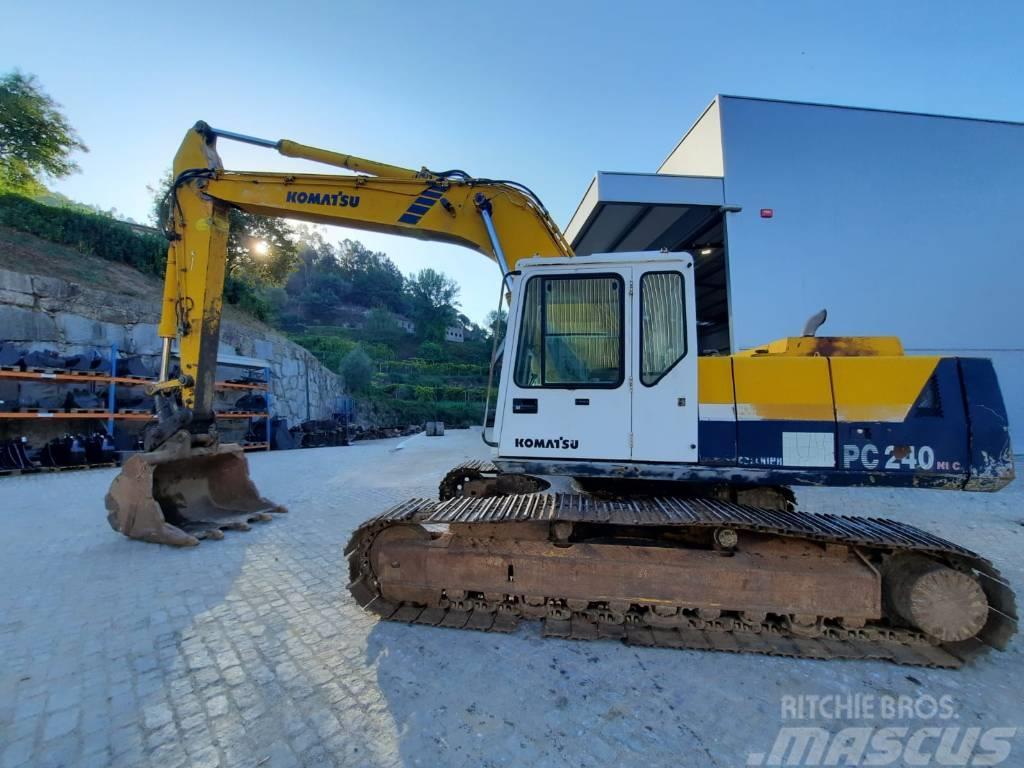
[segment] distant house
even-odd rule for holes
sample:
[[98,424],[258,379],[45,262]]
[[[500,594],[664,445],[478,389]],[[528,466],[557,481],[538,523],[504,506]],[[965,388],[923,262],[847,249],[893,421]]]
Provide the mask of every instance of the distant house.
[[465,335],[464,328],[460,325],[446,327],[445,336],[445,340],[449,342],[462,343],[465,341]]
[[403,330],[409,334],[415,334],[415,324],[412,320],[400,315],[393,315],[395,323]]

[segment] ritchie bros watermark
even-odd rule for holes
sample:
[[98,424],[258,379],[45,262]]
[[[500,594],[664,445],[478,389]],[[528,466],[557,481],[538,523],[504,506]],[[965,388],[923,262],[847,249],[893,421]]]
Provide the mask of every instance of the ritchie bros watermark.
[[952,696],[859,694],[800,694],[781,696],[780,707],[781,726],[769,750],[748,752],[746,765],[753,766],[995,766],[1005,764],[1012,751],[1017,727],[962,725],[956,702]]

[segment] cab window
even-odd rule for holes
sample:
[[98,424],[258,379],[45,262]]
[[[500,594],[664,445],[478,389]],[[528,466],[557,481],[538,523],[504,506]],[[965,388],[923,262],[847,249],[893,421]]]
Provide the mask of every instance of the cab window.
[[655,386],[687,353],[687,344],[685,314],[685,299],[683,277],[679,272],[647,272],[640,279],[641,351],[640,355],[641,383],[646,386]]
[[514,380],[518,387],[615,388],[623,382],[623,281],[620,276],[603,274],[590,276],[532,277],[525,288]]

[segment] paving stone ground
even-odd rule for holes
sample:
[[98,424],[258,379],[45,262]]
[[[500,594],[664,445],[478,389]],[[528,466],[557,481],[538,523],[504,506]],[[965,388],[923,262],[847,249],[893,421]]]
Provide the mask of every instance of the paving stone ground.
[[[466,458],[486,456],[477,431],[451,431],[444,437],[380,441],[342,448],[251,455],[253,475],[262,492],[293,510],[287,517],[184,551],[129,541],[111,531],[104,520],[103,497],[113,470],[0,479],[0,565],[0,768],[24,766],[336,766],[404,765],[741,766],[750,754],[770,751],[783,720],[782,697],[796,695],[951,696],[959,726],[1019,728],[1005,765],[1024,765],[1024,663],[1021,640],[959,672],[912,669],[874,662],[824,662],[626,647],[614,642],[582,643],[542,639],[533,625],[508,636],[379,623],[350,600],[341,549],[358,522],[409,496],[433,496],[443,470]],[[1024,584],[1024,493],[1019,483],[996,495],[886,490],[802,492],[799,499],[807,509],[898,516],[986,554],[1020,591]],[[832,733],[860,720],[842,717],[812,722]]]

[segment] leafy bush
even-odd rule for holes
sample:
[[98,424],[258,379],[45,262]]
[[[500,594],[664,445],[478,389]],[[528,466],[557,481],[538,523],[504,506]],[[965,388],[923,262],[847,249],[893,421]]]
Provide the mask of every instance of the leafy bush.
[[323,364],[331,370],[336,372],[340,371],[343,358],[357,346],[355,342],[337,335],[301,334],[289,336],[292,341],[307,349]]
[[445,360],[445,350],[441,343],[433,341],[425,341],[420,346],[418,350],[419,356],[427,361],[434,362],[439,362]]
[[31,234],[49,241],[69,246],[81,253],[129,265],[143,272],[162,277],[166,261],[167,242],[161,237],[137,232],[128,225],[106,216],[69,208],[47,206],[17,194],[0,194],[0,225]]
[[424,375],[432,375],[450,377],[488,377],[489,367],[485,365],[463,363],[441,362],[432,362],[418,357],[404,360],[389,361],[380,365],[382,371],[393,375],[401,373],[406,374],[412,374],[420,381]]
[[441,399],[449,401],[467,400],[467,391],[464,387],[450,386],[445,386],[440,388],[441,390]]
[[246,279],[230,275],[225,278],[223,295],[226,302],[236,305],[241,309],[262,321],[268,321],[274,318],[274,308],[266,293],[266,289]]
[[433,387],[425,386],[414,386],[414,396],[417,401],[431,402],[435,401],[435,391]]
[[341,363],[340,371],[344,377],[347,390],[351,393],[358,393],[365,392],[370,386],[373,371],[371,362],[369,357],[362,348],[357,346],[344,357]]
[[373,412],[372,419],[374,423],[390,426],[403,426],[423,423],[432,420],[439,420],[444,422],[447,428],[463,428],[481,424],[483,420],[483,403],[447,402],[436,402],[396,400],[386,395],[372,394],[362,402],[370,406]]

